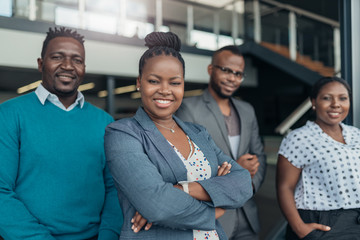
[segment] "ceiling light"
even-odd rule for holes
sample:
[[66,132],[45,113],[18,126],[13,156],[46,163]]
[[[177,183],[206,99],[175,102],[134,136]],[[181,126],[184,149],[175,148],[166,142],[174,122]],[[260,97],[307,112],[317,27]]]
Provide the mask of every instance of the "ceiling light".
[[[121,87],[114,89],[114,94],[121,94],[135,91],[136,90],[136,86],[134,85],[129,85],[127,86]],[[98,92],[98,97],[106,97],[108,96],[108,92],[107,90],[103,90],[103,91]]]
[[92,81],[91,83],[84,84],[79,86],[78,89],[80,91],[84,91],[92,89],[96,86],[95,85]]
[[[17,89],[17,93],[20,94],[21,94],[34,89],[37,88],[42,81],[43,80],[39,80],[37,81],[32,83],[24,86]],[[93,83],[88,83],[86,84],[80,85],[78,89],[80,91],[85,91],[91,89],[95,87],[95,84]]]
[[103,98],[101,97],[106,97],[108,94],[109,93],[105,90],[100,91],[98,93],[98,97]]
[[132,98],[130,99],[137,99],[141,98],[141,93],[139,92],[135,92],[133,93],[132,93],[130,97]]
[[17,89],[17,93],[20,94],[24,93],[33,89],[37,88],[42,81],[43,80],[39,80],[37,81],[32,83],[24,86]]
[[128,85],[130,86],[121,87],[114,89],[114,94],[120,94],[134,91],[136,90],[136,86],[134,85]]
[[193,90],[185,91],[184,93],[184,97],[188,97],[201,95],[203,93],[203,89],[195,89],[197,90]]

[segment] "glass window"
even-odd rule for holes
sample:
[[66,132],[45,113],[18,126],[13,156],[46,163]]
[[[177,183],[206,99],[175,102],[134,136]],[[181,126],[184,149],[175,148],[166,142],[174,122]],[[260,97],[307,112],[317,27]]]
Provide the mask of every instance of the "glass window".
[[117,24],[117,19],[115,15],[107,15],[99,13],[89,12],[87,13],[86,14],[86,20],[87,18],[86,25],[88,30],[112,34],[116,34]]
[[[217,49],[227,45],[233,45],[234,41],[232,37],[223,35],[219,35],[218,41],[217,45],[216,39],[216,35],[213,33],[202,31],[196,30],[192,30],[191,35],[191,43],[198,48],[203,49],[213,50],[217,50]],[[243,42],[243,40],[239,38],[235,40],[235,45],[241,45]]]
[[12,15],[12,0],[1,0],[0,3],[0,16],[2,16],[11,17]]
[[78,11],[73,9],[61,7],[57,7],[55,11],[55,23],[58,25],[66,26],[75,28],[79,28],[79,15]]

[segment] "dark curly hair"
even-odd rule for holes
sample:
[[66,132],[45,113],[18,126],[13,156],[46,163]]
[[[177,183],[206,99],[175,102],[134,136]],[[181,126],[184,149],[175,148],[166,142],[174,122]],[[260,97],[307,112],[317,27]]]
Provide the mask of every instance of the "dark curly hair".
[[217,56],[217,55],[223,51],[229,51],[235,55],[237,55],[241,57],[243,57],[243,55],[238,46],[234,45],[229,45],[225,46],[215,51],[212,57],[212,63],[213,65],[215,60]]
[[45,58],[44,57],[49,41],[57,37],[70,37],[76,40],[84,46],[84,36],[80,35],[76,30],[68,29],[70,28],[61,27],[58,29],[55,27],[54,29],[50,28],[44,41],[41,53],[41,58]]
[[351,89],[349,85],[344,79],[334,76],[332,77],[321,77],[313,86],[310,95],[310,99],[316,99],[322,87],[331,82],[337,82],[341,84],[347,89],[350,98],[351,96]]
[[145,37],[145,44],[149,49],[144,52],[139,61],[139,75],[141,78],[143,68],[147,60],[155,56],[163,55],[176,57],[181,63],[183,67],[183,75],[185,75],[185,64],[183,59],[179,51],[181,47],[181,42],[178,36],[171,32],[152,32]]

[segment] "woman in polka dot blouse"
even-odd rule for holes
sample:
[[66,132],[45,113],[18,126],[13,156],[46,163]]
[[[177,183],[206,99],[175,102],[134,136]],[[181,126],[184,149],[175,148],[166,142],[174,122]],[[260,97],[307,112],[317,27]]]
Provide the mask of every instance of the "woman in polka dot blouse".
[[280,206],[289,224],[286,233],[286,239],[324,239],[328,240],[335,239],[360,239],[360,129],[341,123],[349,114],[351,90],[345,80],[335,77],[323,77],[314,84],[311,94],[312,107],[316,114],[315,122],[308,121],[306,125],[289,133],[282,141],[279,152],[277,168],[277,193]]

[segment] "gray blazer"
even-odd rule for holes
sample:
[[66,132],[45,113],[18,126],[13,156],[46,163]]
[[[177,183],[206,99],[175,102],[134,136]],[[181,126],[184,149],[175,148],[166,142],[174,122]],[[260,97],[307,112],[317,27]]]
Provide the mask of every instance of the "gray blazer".
[[[205,127],[212,137],[217,146],[226,154],[230,156],[235,160],[242,155],[248,153],[257,155],[260,163],[260,166],[258,171],[252,180],[255,192],[259,189],[264,179],[266,171],[266,157],[260,137],[257,121],[253,107],[249,103],[231,98],[231,100],[240,118],[241,128],[241,135],[238,156],[233,156],[230,147],[230,143],[228,139],[228,135],[224,118],[217,103],[206,88],[203,95],[184,99],[183,102],[176,115],[178,117],[184,121],[196,123]],[[260,228],[256,204],[252,197],[241,209],[245,215],[252,229],[255,233],[259,232]]]
[[[105,137],[105,150],[107,161],[117,189],[124,216],[124,222],[121,233],[120,239],[193,240],[192,229],[205,230],[217,230],[221,240],[227,239],[220,225],[215,219],[215,212],[214,207],[231,208],[237,208],[241,206],[252,196],[251,179],[249,173],[221,151],[215,144],[205,129],[198,125],[183,122],[174,116],[177,123],[184,131],[201,149],[211,165],[212,178],[199,182],[211,197],[212,202],[199,201],[182,191],[172,186],[178,182],[187,180],[187,172],[184,165],[168,142],[159,131],[143,109],[139,108],[134,118],[121,119],[107,126]],[[149,231],[142,230],[138,233],[134,233],[131,229],[131,219],[136,211],[139,211],[141,215],[154,224]],[[224,176],[216,177],[218,165],[221,165],[226,160],[233,165],[230,173]]]

